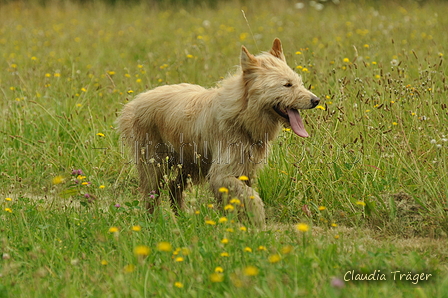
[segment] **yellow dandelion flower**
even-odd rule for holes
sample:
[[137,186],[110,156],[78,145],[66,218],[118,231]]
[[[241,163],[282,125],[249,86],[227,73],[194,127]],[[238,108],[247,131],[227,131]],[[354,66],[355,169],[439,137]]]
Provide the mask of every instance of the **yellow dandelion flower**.
[[304,67],[302,68],[302,72],[309,72],[308,68]]
[[95,135],[102,137],[106,136],[102,133],[98,133]]
[[220,223],[224,223],[228,221],[229,220],[225,217],[220,217],[222,218],[219,218],[218,222]]
[[105,187],[105,185],[100,185],[99,187],[100,189],[104,189]]
[[51,74],[50,73],[46,73],[45,76],[46,77],[51,77]]
[[223,252],[219,255],[222,257],[229,257],[229,253],[227,252]]
[[131,264],[127,265],[123,268],[123,270],[126,274],[127,273],[132,273],[135,269],[135,265]]
[[221,241],[221,243],[226,244],[230,241],[229,240],[228,238],[223,238]]
[[108,71],[107,73],[111,76],[115,75],[115,71]]
[[349,58],[343,58],[343,62],[345,63],[349,63],[350,62]]
[[275,263],[279,263],[277,262],[281,261],[281,256],[278,254],[274,254],[272,256],[271,254],[268,258],[268,261],[273,264]]
[[326,110],[326,109],[324,106],[320,105],[319,105],[315,107],[317,108],[315,109]]
[[8,197],[9,198],[5,198],[6,201],[12,201],[12,199]]
[[176,257],[174,261],[177,262],[183,262],[184,260],[184,258],[182,257]]
[[115,233],[119,232],[119,228],[117,227],[113,226],[109,228],[109,232],[111,233]]
[[309,225],[308,225],[304,223],[299,223],[296,227],[298,231],[302,232],[306,232],[309,231]]
[[334,237],[335,239],[339,239],[340,236],[339,235],[335,235]]
[[139,64],[136,66],[141,69],[142,67],[143,69],[143,65]]
[[369,45],[368,44],[364,44],[364,48],[369,48]]
[[249,196],[249,199],[253,200],[254,198],[255,200],[255,196]]
[[356,204],[362,206],[366,206],[366,203],[364,201],[360,201],[360,200],[356,202]]
[[210,274],[209,278],[211,282],[215,283],[222,282],[224,279],[224,275],[220,273],[215,273],[217,272]]
[[57,176],[53,178],[52,181],[53,185],[55,185],[60,184],[64,182],[64,178],[61,176]]
[[246,176],[243,175],[238,178],[238,179],[242,181],[247,181],[250,179]]
[[322,211],[326,209],[327,208],[323,206],[319,206],[318,209],[320,211]]
[[76,103],[76,107],[82,107],[82,104],[78,103],[77,105]]
[[194,58],[194,56],[190,54],[186,55],[186,57],[190,59],[193,58]]
[[88,185],[90,183],[88,182],[82,182],[81,185]]
[[180,282],[176,282],[175,281],[174,286],[178,288],[182,288],[185,286]]
[[253,266],[249,266],[245,267],[243,271],[244,275],[249,276],[255,276],[259,274],[259,269],[257,267]]
[[332,223],[331,225],[332,227],[336,227],[339,226],[335,223]]
[[264,246],[259,246],[258,249],[260,251],[265,251],[268,249]]
[[131,230],[136,232],[141,231],[141,226],[137,225],[133,225],[135,226],[132,226]]
[[207,220],[206,219],[205,224],[210,225],[216,225],[216,222],[212,220]]
[[281,252],[283,254],[288,254],[292,252],[293,248],[293,246],[289,245],[285,245],[287,246],[282,247]]
[[285,132],[289,132],[292,130],[289,128],[283,128],[283,131]]
[[294,54],[299,55],[303,54],[302,53],[301,51],[298,51]]
[[214,271],[217,273],[223,273],[224,271],[225,270],[221,267],[220,266],[216,267]]
[[131,90],[128,90],[127,93],[129,94],[131,94],[135,91]]
[[143,245],[139,245],[134,248],[134,254],[138,256],[148,256],[150,253],[150,248],[147,246]]
[[101,265],[105,266],[109,264],[108,263],[106,260],[101,260],[100,264],[101,262]]
[[239,199],[235,198],[231,199],[230,202],[231,204],[240,205],[241,203],[241,201]]
[[244,250],[244,252],[252,252],[252,249],[249,247],[245,247]]
[[186,256],[190,254],[190,249],[185,247],[181,249],[181,253]]
[[212,204],[208,204],[207,207],[211,209],[215,208],[214,207],[214,205]]
[[7,212],[12,213],[12,209],[7,207],[8,208],[3,209]]
[[83,87],[81,89],[82,92],[87,92],[87,89]]
[[241,226],[239,229],[242,231],[247,231],[247,228],[245,226]]
[[195,212],[196,215],[200,214],[200,212],[201,211],[197,210]]
[[221,189],[220,187],[218,191],[222,193],[228,193],[228,189],[225,187],[221,187]]
[[232,228],[227,228],[226,231],[230,233],[233,233],[234,231],[234,229]]
[[399,124],[396,122],[392,122],[392,126],[393,124],[394,126]]
[[172,245],[168,242],[162,241],[164,242],[159,242],[157,245],[157,247],[158,251],[169,252],[172,250]]
[[59,73],[54,73],[54,77],[59,77],[62,75]]
[[225,206],[224,209],[225,210],[229,210],[230,211],[234,210],[234,206],[233,206],[229,204]]

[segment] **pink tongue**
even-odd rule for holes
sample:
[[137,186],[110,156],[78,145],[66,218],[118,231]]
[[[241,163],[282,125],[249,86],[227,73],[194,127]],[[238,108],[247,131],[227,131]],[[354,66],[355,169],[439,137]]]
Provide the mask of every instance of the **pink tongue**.
[[305,137],[309,137],[309,135],[305,130],[303,122],[299,113],[296,109],[287,109],[287,111],[289,118],[290,124],[292,129],[298,136]]

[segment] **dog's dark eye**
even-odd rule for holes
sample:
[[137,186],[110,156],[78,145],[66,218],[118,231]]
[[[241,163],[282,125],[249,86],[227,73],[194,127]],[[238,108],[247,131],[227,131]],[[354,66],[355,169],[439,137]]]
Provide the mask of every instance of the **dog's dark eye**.
[[283,86],[285,87],[289,87],[287,88],[292,87],[292,84],[291,83],[287,83]]

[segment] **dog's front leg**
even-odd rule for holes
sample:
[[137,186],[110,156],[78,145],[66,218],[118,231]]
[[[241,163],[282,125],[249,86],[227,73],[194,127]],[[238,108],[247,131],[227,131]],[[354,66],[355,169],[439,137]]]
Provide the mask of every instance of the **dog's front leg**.
[[265,214],[264,205],[259,195],[255,190],[244,183],[237,178],[233,176],[213,175],[208,176],[210,180],[210,184],[215,196],[220,203],[228,203],[223,201],[223,193],[219,191],[223,187],[228,189],[230,198],[238,198],[243,204],[246,212],[249,218],[253,224],[259,227],[265,227]]

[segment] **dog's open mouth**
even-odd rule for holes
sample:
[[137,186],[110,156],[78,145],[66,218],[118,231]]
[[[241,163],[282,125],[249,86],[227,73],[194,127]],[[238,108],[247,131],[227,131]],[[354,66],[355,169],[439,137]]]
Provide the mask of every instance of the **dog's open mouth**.
[[309,137],[309,135],[305,129],[302,119],[298,110],[294,109],[286,108],[286,110],[283,109],[278,106],[280,105],[276,105],[275,107],[274,105],[274,110],[282,117],[288,120],[290,124],[292,129],[298,136],[305,137]]

